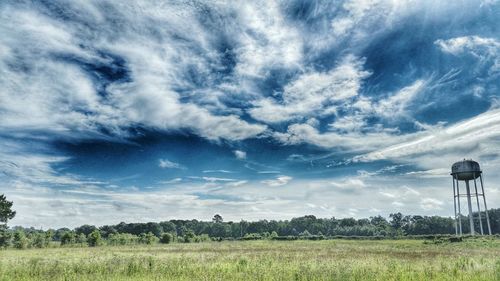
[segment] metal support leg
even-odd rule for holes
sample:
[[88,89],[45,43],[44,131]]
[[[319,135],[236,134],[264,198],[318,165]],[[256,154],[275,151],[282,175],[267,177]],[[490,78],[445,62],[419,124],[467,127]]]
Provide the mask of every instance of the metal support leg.
[[463,235],[462,229],[461,212],[460,198],[459,183],[457,179],[456,183],[457,191],[457,196],[458,212],[459,230],[460,235]]
[[481,235],[484,235],[482,220],[481,211],[479,200],[478,192],[477,187],[475,175],[474,173],[474,183],[476,198],[478,213],[479,222],[480,230]]
[[482,174],[480,176],[480,180],[482,191],[483,200],[484,202],[485,212],[487,223],[489,235],[491,235],[492,234],[491,229],[489,217],[487,206],[487,205],[485,197],[484,187],[483,183]]
[[455,188],[455,181],[454,177],[452,177],[453,185],[453,192],[454,208],[454,212],[455,230],[455,234],[458,235],[458,222],[457,211],[457,207],[456,200],[457,200]]
[[466,185],[467,199],[469,215],[470,231],[471,235],[474,235],[475,233],[473,219],[472,207],[471,200],[471,196],[470,192],[469,181],[467,180],[465,181]]

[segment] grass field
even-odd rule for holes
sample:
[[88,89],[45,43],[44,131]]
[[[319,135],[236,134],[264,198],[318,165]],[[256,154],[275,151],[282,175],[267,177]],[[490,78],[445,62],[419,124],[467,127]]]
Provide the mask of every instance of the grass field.
[[0,251],[0,280],[371,280],[500,280],[500,240],[475,239],[459,243],[447,243],[437,244],[416,240],[393,240],[371,241],[338,240],[318,241],[255,241],[211,242],[196,244],[177,244],[146,246],[132,246],[84,248],[56,248]]

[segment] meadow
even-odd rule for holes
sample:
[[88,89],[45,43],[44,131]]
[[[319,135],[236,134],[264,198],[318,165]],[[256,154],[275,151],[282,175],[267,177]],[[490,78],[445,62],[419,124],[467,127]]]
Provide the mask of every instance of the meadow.
[[377,241],[365,240],[283,241],[234,241],[185,244],[181,243],[148,245],[91,247],[87,248],[74,248],[56,247],[52,248],[19,250],[12,249],[0,251],[0,280],[372,280],[500,280],[500,239],[474,239],[456,243],[435,243],[431,241],[415,240],[383,240]]

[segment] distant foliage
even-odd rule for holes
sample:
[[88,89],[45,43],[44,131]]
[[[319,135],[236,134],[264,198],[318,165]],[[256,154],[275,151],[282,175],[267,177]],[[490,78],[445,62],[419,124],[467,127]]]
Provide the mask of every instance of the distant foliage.
[[[283,221],[263,220],[252,222],[245,221],[235,222],[224,222],[221,216],[216,215],[212,221],[184,220],[174,220],[157,223],[123,223],[98,227],[90,225],[83,225],[72,230],[67,228],[43,231],[32,228],[15,227],[10,229],[0,223],[0,248],[14,247],[20,249],[49,247],[59,241],[61,246],[89,246],[93,247],[105,244],[113,246],[139,244],[174,243],[196,243],[208,241],[239,240],[312,240],[335,239],[354,239],[358,240],[375,239],[398,239],[403,237],[413,239],[448,239],[455,233],[454,222],[453,218],[434,216],[404,215],[400,213],[390,214],[389,220],[381,216],[376,216],[363,219],[346,218],[342,219],[330,218],[317,218],[312,215],[305,216]],[[500,209],[493,209],[489,211],[492,232],[500,235]],[[468,223],[463,223],[463,233],[469,233]],[[485,216],[483,212],[483,224],[486,230]],[[461,220],[467,222],[467,217],[463,216]]]

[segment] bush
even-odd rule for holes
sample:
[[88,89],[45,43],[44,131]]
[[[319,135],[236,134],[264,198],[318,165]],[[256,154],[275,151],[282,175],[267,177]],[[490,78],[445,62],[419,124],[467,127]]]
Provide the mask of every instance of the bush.
[[28,239],[23,231],[16,231],[14,234],[13,240],[13,244],[15,248],[20,249],[26,249],[29,243],[29,239]]
[[242,240],[261,240],[262,238],[262,236],[258,233],[248,233],[246,234],[245,235],[245,236],[240,239]]
[[143,244],[147,244],[150,245],[158,242],[158,238],[151,232],[146,233],[148,234],[142,233],[139,237],[139,242]]
[[209,235],[207,234],[202,234],[200,235],[195,238],[196,242],[202,242],[211,241],[211,239]]
[[12,242],[12,233],[6,230],[2,229],[0,229],[0,248],[6,248],[11,246]]
[[100,231],[98,230],[93,230],[87,237],[87,242],[90,247],[93,247],[98,246],[102,244],[102,240]]
[[85,244],[87,243],[87,239],[85,235],[86,234],[81,233],[76,236],[75,242],[79,244]]
[[117,233],[115,234],[110,234],[108,237],[108,244],[111,245],[127,245],[134,244],[138,243],[139,237],[135,235],[127,233]]
[[42,232],[38,232],[40,233],[33,233],[31,236],[31,246],[35,248],[44,248],[49,246],[50,240],[48,239],[47,238],[46,234]]
[[170,233],[163,233],[161,237],[160,242],[164,244],[168,244],[173,242],[173,235]]
[[61,236],[60,241],[61,239],[61,246],[73,244],[75,243],[75,233],[71,231],[65,231]]
[[196,235],[195,234],[192,230],[189,230],[185,233],[184,238],[184,242],[187,243],[194,242],[195,240]]
[[299,237],[297,236],[275,236],[277,237],[273,237],[272,240],[283,241],[287,241],[298,240]]

